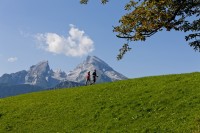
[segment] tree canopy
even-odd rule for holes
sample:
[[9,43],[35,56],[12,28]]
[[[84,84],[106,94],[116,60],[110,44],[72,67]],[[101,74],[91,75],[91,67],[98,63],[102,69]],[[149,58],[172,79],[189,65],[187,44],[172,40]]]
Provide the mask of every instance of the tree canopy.
[[[123,15],[119,21],[119,26],[114,27],[113,31],[117,33],[116,37],[121,38],[126,40],[126,42],[119,51],[120,52],[116,59],[121,59],[126,52],[130,50],[129,43],[133,41],[145,41],[149,37],[160,31],[165,30],[169,31],[173,30],[178,31],[189,32],[187,36],[185,36],[185,40],[188,41],[190,46],[194,48],[195,51],[200,51],[200,0],[130,0],[125,6],[125,10],[127,10],[127,14]],[[80,0],[80,4],[87,4],[88,0]],[[101,4],[106,4],[110,0],[101,0]]]

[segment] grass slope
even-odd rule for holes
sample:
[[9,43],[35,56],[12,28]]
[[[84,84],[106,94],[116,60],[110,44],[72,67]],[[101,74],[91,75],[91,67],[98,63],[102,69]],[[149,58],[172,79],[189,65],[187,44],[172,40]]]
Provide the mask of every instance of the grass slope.
[[141,78],[115,82],[71,89],[64,89],[47,91],[0,99],[0,133],[7,133],[11,132],[16,133],[72,133],[76,133],[83,132],[81,133],[96,132],[128,132],[132,133],[143,132],[181,132],[191,133],[200,132],[200,73],[192,73],[188,74],[172,75]]

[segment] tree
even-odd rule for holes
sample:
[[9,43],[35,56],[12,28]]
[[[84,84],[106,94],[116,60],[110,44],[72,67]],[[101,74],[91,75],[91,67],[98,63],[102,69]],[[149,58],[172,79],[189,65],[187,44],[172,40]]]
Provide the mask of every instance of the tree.
[[[177,31],[190,32],[185,38],[186,41],[189,41],[189,45],[194,48],[195,51],[200,51],[200,0],[136,0],[131,0],[125,5],[125,9],[128,13],[121,17],[119,21],[119,26],[114,27],[113,31],[117,33],[116,37],[121,38],[126,40],[126,42],[119,51],[120,51],[119,56],[118,54],[117,59],[121,59],[126,52],[130,50],[129,43],[133,41],[145,41],[149,37],[150,37],[156,33],[165,29],[168,31],[174,30]],[[80,4],[87,4],[88,0],[80,0]],[[102,4],[106,4],[109,0],[101,0]]]

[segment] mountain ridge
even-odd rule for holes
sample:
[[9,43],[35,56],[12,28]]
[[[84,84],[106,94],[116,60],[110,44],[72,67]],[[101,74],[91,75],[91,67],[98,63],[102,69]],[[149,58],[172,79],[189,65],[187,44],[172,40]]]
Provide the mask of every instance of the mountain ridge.
[[107,82],[112,82],[112,81],[128,79],[128,78],[116,71],[112,68],[105,62],[99,58],[95,56],[88,56],[83,62],[78,65],[77,66],[74,70],[70,71],[67,76],[67,80],[72,81],[81,82],[79,83],[84,83],[85,81],[85,76],[86,76],[88,71],[92,72],[91,73],[95,70],[97,71],[97,75],[98,75],[97,81],[98,83]]
[[[94,69],[98,70],[97,71],[98,78],[97,79],[97,83],[110,82],[118,80],[123,80],[128,78],[124,76],[116,71],[112,68],[105,62],[99,58],[95,56],[87,56],[87,58],[81,63],[75,67],[75,69],[66,74],[66,72],[59,70],[54,71],[50,68],[49,63],[47,60],[41,61],[35,65],[32,65],[27,71],[25,70],[20,71],[15,73],[7,74],[3,74],[0,78],[0,87],[2,83],[3,84],[7,84],[11,87],[6,87],[12,91],[11,95],[13,95],[14,91],[13,87],[17,86],[15,85],[20,85],[25,89],[27,88],[27,84],[29,85],[36,86],[37,90],[43,90],[50,89],[54,88],[54,89],[59,87],[62,88],[69,88],[79,86],[81,86],[85,84],[86,77],[86,73],[91,70],[91,74]],[[30,91],[23,90],[22,92],[30,92],[35,90],[31,89]],[[17,89],[15,94],[19,94]],[[0,94],[0,97],[5,95],[4,94]],[[9,92],[8,89],[7,92]]]

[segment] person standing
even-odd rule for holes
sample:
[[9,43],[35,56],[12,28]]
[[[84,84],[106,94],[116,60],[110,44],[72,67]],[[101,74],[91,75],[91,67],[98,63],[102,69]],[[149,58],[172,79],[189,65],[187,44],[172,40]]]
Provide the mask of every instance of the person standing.
[[91,84],[90,75],[90,70],[87,74],[86,79],[86,84],[85,85],[87,86],[89,82],[89,86]]
[[92,75],[93,77],[93,84],[97,83],[96,82],[96,78],[98,77],[96,73],[96,69],[95,69]]

